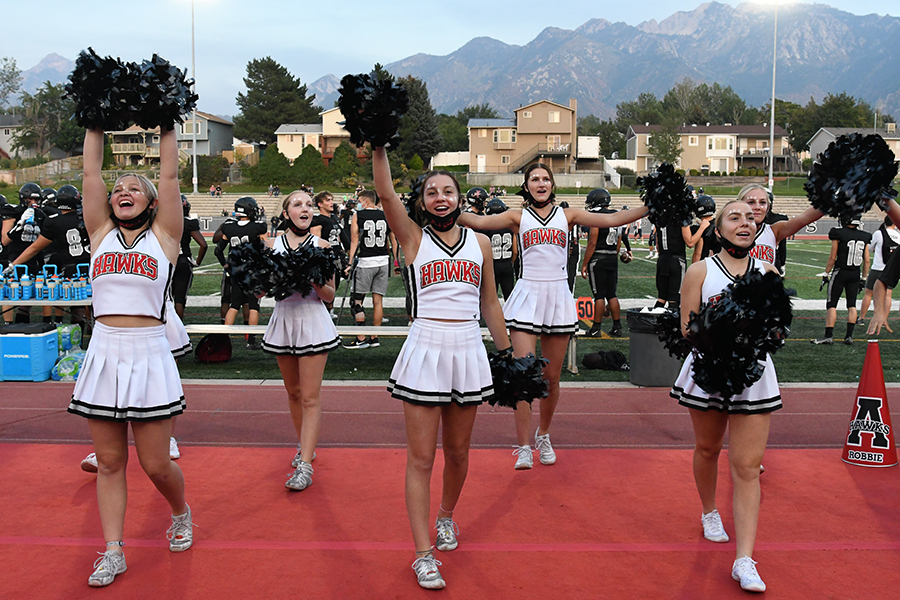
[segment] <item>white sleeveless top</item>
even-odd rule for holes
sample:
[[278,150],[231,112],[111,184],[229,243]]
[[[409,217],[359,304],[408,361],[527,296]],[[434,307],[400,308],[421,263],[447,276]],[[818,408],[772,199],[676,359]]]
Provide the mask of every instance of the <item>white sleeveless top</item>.
[[[738,279],[726,269],[717,255],[714,255],[703,260],[706,265],[706,275],[701,290],[702,304],[714,303],[721,297],[722,293],[729,284],[733,283]],[[765,265],[759,260],[751,257],[748,270],[757,270],[765,274]]]
[[[306,302],[321,303],[322,301],[314,290],[305,297],[298,292],[276,302]],[[286,254],[290,251],[285,234],[281,234],[275,240],[273,246],[273,251],[278,254]],[[314,235],[309,235],[299,246],[317,246],[320,238]]]
[[555,206],[546,219],[542,219],[529,206],[522,211],[519,229],[519,246],[521,253],[521,278],[538,281],[567,280],[568,242],[569,226],[563,209]]
[[750,251],[750,256],[759,260],[774,264],[776,255],[777,245],[776,237],[770,225],[763,223],[757,233],[755,240],[755,245]]
[[411,312],[412,318],[422,318],[464,320],[480,320],[480,308],[481,281],[484,257],[475,233],[465,228],[460,228],[460,240],[451,248],[433,232],[430,227],[425,227],[415,260],[407,268],[410,282]]
[[131,246],[127,246],[119,228],[113,228],[93,252],[90,269],[93,294],[93,312],[95,317],[110,315],[148,316],[165,322],[165,306],[174,266],[170,263],[152,229],[148,228],[141,232]]

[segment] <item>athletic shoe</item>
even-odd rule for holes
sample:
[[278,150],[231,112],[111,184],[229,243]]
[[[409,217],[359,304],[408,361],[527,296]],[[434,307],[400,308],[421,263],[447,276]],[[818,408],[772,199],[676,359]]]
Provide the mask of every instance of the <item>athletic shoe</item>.
[[382,324],[384,324],[389,323],[390,319],[386,317],[382,317]]
[[302,491],[312,484],[313,467],[308,463],[301,461],[295,471],[290,477],[285,484],[286,488],[296,491]]
[[355,337],[351,342],[342,344],[343,348],[348,349],[361,349],[368,348],[369,344],[367,340],[359,340]]
[[451,551],[457,548],[458,544],[457,536],[459,532],[458,525],[452,520],[452,516],[447,518],[437,518],[436,523],[437,534],[436,541],[436,548],[441,551]]
[[329,312],[331,318],[333,321],[337,321],[338,317],[338,314],[335,313],[333,309]]
[[850,336],[848,336],[845,338],[843,343],[846,345],[852,345],[853,343],[853,338]]
[[368,347],[373,348],[378,347],[381,345],[377,336],[374,336],[369,338],[368,339],[367,341]]
[[169,549],[173,552],[181,552],[185,551],[191,547],[193,539],[193,531],[192,514],[189,506],[187,506],[187,512],[182,515],[172,515],[172,524],[167,531],[167,538],[170,544]]
[[755,566],[758,563],[749,557],[745,556],[734,561],[732,573],[732,578],[740,583],[742,589],[746,591],[759,592],[764,592],[766,589],[766,585],[761,579]]
[[257,341],[253,341],[251,342],[247,342],[246,347],[249,350],[261,350],[261,346],[259,342]]
[[517,455],[517,460],[515,464],[515,470],[525,470],[533,468],[533,458],[532,449],[527,445],[522,446],[517,446],[512,455]]
[[89,586],[96,587],[102,587],[110,585],[114,580],[117,575],[124,573],[127,569],[125,558],[121,552],[115,551],[107,551],[104,553],[97,553],[101,555],[93,565],[95,569],[88,579]]
[[422,588],[429,589],[443,589],[446,585],[437,567],[442,564],[440,561],[436,560],[432,554],[417,558],[413,563],[412,567],[417,575],[418,583]]
[[834,341],[833,337],[828,337],[824,338],[816,339],[811,340],[811,343],[815,345],[833,345]]
[[615,327],[608,332],[609,336],[614,337],[622,337],[623,335],[623,331],[621,327]]
[[175,460],[179,459],[181,456],[179,448],[176,440],[174,437],[170,437],[169,450],[170,459]]
[[90,453],[82,460],[80,465],[82,470],[89,473],[98,473],[98,464],[97,459],[95,453]]
[[[302,445],[298,444],[296,453],[291,463],[291,467],[295,469],[299,466],[302,461],[301,452],[301,446]],[[315,460],[316,456],[315,451],[311,460]]]
[[553,465],[556,461],[556,455],[550,442],[549,433],[539,436],[536,429],[535,438],[535,446],[539,453],[539,459],[542,465]]
[[588,337],[601,337],[602,333],[601,328],[599,324],[595,324],[584,334]]
[[716,509],[708,513],[702,514],[701,517],[704,538],[710,541],[718,543],[724,543],[729,541],[729,537],[724,528],[720,515]]

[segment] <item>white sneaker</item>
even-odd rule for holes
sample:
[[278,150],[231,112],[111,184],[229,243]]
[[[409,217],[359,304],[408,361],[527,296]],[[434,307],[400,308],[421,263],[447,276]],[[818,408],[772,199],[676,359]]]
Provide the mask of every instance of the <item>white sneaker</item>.
[[[296,453],[291,463],[292,468],[296,469],[302,461],[301,448],[301,444],[298,443]],[[316,457],[315,451],[311,460],[314,461]]]
[[296,491],[301,491],[312,485],[312,475],[314,470],[312,466],[308,463],[301,461],[294,472],[285,483],[286,488]]
[[720,515],[716,508],[709,513],[702,514],[701,518],[703,529],[704,538],[710,541],[718,543],[724,543],[729,541],[729,537],[724,528]]
[[522,446],[516,446],[513,455],[517,455],[517,460],[514,468],[517,470],[525,470],[533,468],[533,458],[532,449],[527,445]]
[[80,465],[82,470],[89,473],[98,473],[98,465],[96,455],[95,453],[90,453],[82,460]]
[[114,580],[117,575],[124,573],[127,569],[126,562],[124,556],[121,552],[113,551],[108,551],[102,554],[93,565],[95,569],[88,579],[89,586],[94,587],[102,587],[110,585]]
[[436,560],[432,554],[429,554],[418,558],[413,562],[412,567],[416,573],[418,582],[421,587],[427,589],[443,589],[446,585],[437,567],[443,563]]
[[458,547],[458,541],[457,536],[459,533],[459,529],[457,525],[452,519],[452,517],[442,518],[437,518],[435,528],[437,532],[435,547],[441,551],[452,551]]
[[181,456],[179,448],[176,440],[174,437],[170,437],[169,450],[170,460],[178,460]]
[[187,504],[187,512],[181,515],[172,515],[172,524],[167,531],[167,538],[169,541],[169,548],[171,552],[182,552],[188,550],[192,545],[193,537],[193,532],[192,513],[190,508]]
[[732,575],[733,579],[740,582],[741,588],[746,591],[759,592],[764,592],[766,589],[766,585],[761,579],[755,566],[757,562],[746,556],[734,560]]
[[553,465],[556,461],[556,455],[550,442],[549,433],[539,436],[536,429],[535,438],[535,446],[539,453],[539,459],[542,465]]

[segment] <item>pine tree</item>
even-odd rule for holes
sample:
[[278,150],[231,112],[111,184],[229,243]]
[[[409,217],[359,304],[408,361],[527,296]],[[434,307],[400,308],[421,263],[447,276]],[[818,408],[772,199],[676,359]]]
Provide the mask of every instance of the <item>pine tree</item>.
[[248,93],[238,93],[236,101],[242,112],[234,118],[234,135],[240,139],[250,142],[263,142],[273,146],[276,140],[275,131],[282,124],[320,123],[321,108],[314,104],[315,94],[307,97],[307,86],[301,83],[298,78],[294,78],[288,70],[270,57],[251,60],[247,66],[247,77],[243,78]]
[[400,127],[400,135],[402,139],[399,149],[399,154],[407,161],[417,154],[426,165],[433,156],[440,151],[442,142],[438,127],[438,117],[430,101],[425,81],[412,76],[407,76],[399,80],[406,87],[409,98],[409,110],[401,120]]

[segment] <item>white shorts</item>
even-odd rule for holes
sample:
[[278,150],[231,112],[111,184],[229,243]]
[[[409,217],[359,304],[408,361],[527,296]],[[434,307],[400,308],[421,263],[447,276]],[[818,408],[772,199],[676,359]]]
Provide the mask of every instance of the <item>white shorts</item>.
[[277,301],[262,341],[263,350],[270,353],[281,355],[303,356],[327,352],[339,346],[341,342],[328,310],[312,291],[309,299],[304,299],[297,294],[281,301]]
[[191,353],[193,348],[189,337],[181,320],[176,313],[172,304],[167,303],[165,330],[165,334],[172,354],[176,358],[182,357]]
[[506,324],[509,329],[535,334],[574,334],[577,330],[577,321],[576,304],[566,279],[549,281],[542,281],[519,279],[512,293],[503,308]]
[[771,412],[783,408],[774,365],[770,355],[766,357],[764,373],[758,381],[738,395],[726,400],[717,395],[710,395],[694,382],[692,371],[694,355],[690,354],[685,361],[669,395],[678,400],[680,405],[703,411],[713,410],[733,414],[754,414]]
[[178,370],[166,337],[164,326],[128,328],[111,327],[96,322],[88,349],[67,411],[86,417],[122,422],[160,420],[182,414],[186,406]]
[[407,338],[398,356],[390,376],[387,389],[394,397],[413,404],[432,405],[454,402],[461,405],[479,404],[493,396],[492,378],[486,350],[482,339],[478,321],[450,323],[421,318],[417,318],[412,324]]

